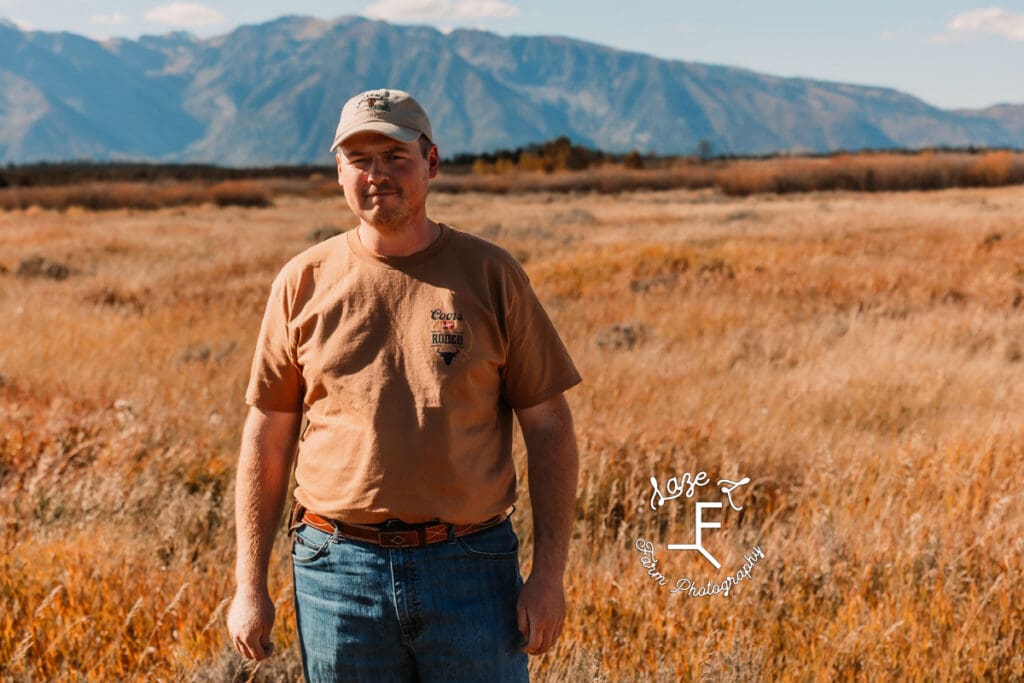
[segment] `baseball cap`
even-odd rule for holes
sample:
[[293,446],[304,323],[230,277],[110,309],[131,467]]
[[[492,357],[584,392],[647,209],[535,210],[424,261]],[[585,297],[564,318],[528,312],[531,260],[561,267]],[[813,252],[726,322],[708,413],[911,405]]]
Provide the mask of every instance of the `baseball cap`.
[[376,89],[363,92],[348,100],[342,109],[331,150],[332,152],[347,138],[357,133],[368,131],[372,131],[403,142],[414,142],[421,134],[433,140],[430,122],[425,110],[409,93],[394,89]]

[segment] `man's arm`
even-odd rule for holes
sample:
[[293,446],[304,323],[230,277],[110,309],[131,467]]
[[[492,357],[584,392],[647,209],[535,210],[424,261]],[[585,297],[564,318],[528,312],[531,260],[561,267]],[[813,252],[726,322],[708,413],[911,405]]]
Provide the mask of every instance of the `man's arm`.
[[251,406],[244,425],[236,481],[236,534],[237,542],[236,573],[237,589],[227,616],[228,629],[235,647],[247,659],[261,660],[270,655],[272,649],[270,636],[276,611],[268,593],[267,578],[270,555],[286,497],[301,417],[300,413],[264,411]]
[[528,475],[534,535],[534,552],[532,570],[521,591],[518,602],[518,626],[527,641],[525,651],[529,654],[541,654],[550,649],[561,633],[566,611],[563,581],[568,557],[568,548],[574,515],[578,472],[578,454],[571,413],[562,393],[530,408],[515,410],[527,447]]

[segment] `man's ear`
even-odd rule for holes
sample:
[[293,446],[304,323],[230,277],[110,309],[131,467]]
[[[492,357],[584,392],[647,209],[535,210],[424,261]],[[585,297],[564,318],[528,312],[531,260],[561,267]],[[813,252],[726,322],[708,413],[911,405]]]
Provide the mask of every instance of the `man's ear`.
[[342,182],[342,159],[340,153],[335,155],[338,173],[338,180],[339,186]]
[[437,145],[433,145],[428,153],[428,166],[429,172],[428,176],[431,180],[437,176],[439,169],[439,153]]

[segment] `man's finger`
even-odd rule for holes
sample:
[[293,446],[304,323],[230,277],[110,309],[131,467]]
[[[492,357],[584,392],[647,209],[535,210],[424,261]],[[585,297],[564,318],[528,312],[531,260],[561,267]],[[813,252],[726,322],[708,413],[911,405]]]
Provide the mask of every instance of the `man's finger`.
[[543,654],[550,650],[554,642],[554,636],[551,628],[546,628],[543,633],[540,645],[538,647],[538,654]]
[[264,650],[263,645],[257,645],[249,648],[251,654],[250,658],[256,661],[261,661],[267,657],[267,654]]
[[255,659],[251,651],[245,643],[245,642],[237,638],[234,640],[236,649],[241,655],[247,659]]
[[524,643],[528,642],[530,625],[529,624],[529,620],[525,606],[521,602],[517,606],[517,626],[519,631],[522,636]]
[[530,630],[527,651],[533,654],[538,654],[541,652],[540,647],[542,645],[544,632],[540,624],[530,620]]
[[259,640],[261,650],[265,658],[273,655],[274,647],[271,636],[271,632],[273,624],[272,618],[265,626]]
[[260,661],[267,658],[273,651],[274,647],[272,643],[264,644],[257,641],[251,644],[247,641],[240,639],[235,639],[236,648],[245,658],[256,661]]

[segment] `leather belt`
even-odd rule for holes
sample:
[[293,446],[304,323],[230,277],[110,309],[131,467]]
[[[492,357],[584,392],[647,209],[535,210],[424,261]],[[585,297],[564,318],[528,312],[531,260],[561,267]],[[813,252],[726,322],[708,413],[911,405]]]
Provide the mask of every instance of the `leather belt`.
[[393,528],[371,525],[352,524],[326,518],[306,509],[296,502],[293,507],[289,525],[289,535],[300,526],[304,524],[333,535],[336,533],[345,538],[372,543],[386,548],[411,547],[419,547],[449,540],[481,531],[499,525],[508,518],[508,514],[502,513],[478,523],[453,525],[441,522],[430,522],[419,524],[404,524]]

